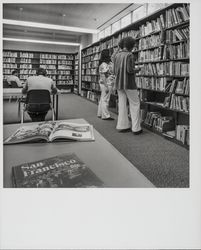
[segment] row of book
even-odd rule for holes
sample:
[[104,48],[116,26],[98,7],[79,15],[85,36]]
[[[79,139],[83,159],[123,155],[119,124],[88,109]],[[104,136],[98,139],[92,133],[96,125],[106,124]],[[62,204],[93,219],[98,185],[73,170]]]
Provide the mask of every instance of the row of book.
[[150,36],[145,38],[141,38],[139,41],[139,45],[138,46],[139,50],[148,49],[153,47],[160,46],[161,44],[161,36],[159,35],[152,35]]
[[175,29],[171,29],[166,31],[166,42],[169,43],[185,40],[188,40],[190,36],[190,34],[189,27],[183,27],[185,28]]
[[88,69],[82,70],[82,75],[86,75],[84,74],[89,75],[96,75],[98,73],[96,68],[90,68],[92,69]]
[[20,69],[32,69],[32,64],[20,64]]
[[21,52],[20,53],[20,57],[29,58],[34,58],[34,54],[33,53]]
[[137,75],[159,75],[164,75],[175,76],[173,75],[180,76],[189,76],[189,63],[183,62],[177,62],[169,61],[171,62],[155,63],[148,63],[143,65],[143,67],[141,67],[139,73],[138,71]]
[[147,112],[144,122],[144,124],[145,124],[155,129],[160,132],[164,132],[173,130],[175,127],[175,121],[173,117],[171,116],[162,116],[160,112]]
[[99,64],[99,61],[90,61],[90,62],[83,64],[82,65],[82,69],[93,68],[97,68]]
[[165,77],[158,78],[152,77],[149,78],[145,77],[136,77],[136,83],[138,88],[148,89],[153,90],[165,92],[178,94],[185,95],[189,95],[189,79],[185,78],[181,80],[176,79],[172,80],[171,78],[171,80]]
[[59,80],[57,81],[57,85],[73,85],[73,80],[71,79],[67,79],[65,80]]
[[178,94],[184,95],[188,95],[188,97],[190,92],[189,79],[185,78],[182,80],[175,79],[172,81],[167,82],[166,86],[165,87],[165,91],[168,92]]
[[94,46],[86,49],[86,50],[82,52],[82,56],[84,57],[98,52],[100,51],[100,46],[96,45],[98,46]]
[[140,51],[138,54],[138,62],[156,61],[163,59],[162,58],[162,54],[163,50],[162,47],[157,47],[159,48],[156,48],[152,50]]
[[72,65],[58,65],[58,69],[65,70],[72,70]]
[[21,58],[20,61],[20,63],[31,63],[31,59],[29,58]]
[[36,70],[32,69],[24,69],[20,70],[19,74],[23,74],[34,75],[36,74]]
[[140,51],[138,55],[138,61],[141,62],[153,61],[174,59],[178,59],[189,58],[189,42],[185,42],[177,45],[169,45],[165,44],[164,47],[159,47],[149,50],[144,51]]
[[189,145],[189,125],[175,125],[175,121],[173,117],[169,116],[162,116],[160,112],[147,112],[144,122],[145,124],[162,133],[166,136],[170,138],[174,138],[179,141],[183,144]]
[[3,57],[14,57],[14,58],[18,57],[17,52],[5,51],[3,51]]
[[97,52],[99,52],[103,50],[104,49],[108,49],[118,46],[119,41],[123,38],[126,37],[130,36],[134,38],[135,39],[139,37],[140,33],[140,31],[138,30],[128,30],[130,31],[125,31],[121,32],[116,38],[115,36],[108,40],[100,43],[99,51],[98,49]]
[[66,65],[72,65],[73,63],[73,61],[71,60],[58,60],[58,64],[61,65],[59,64]]
[[97,82],[98,80],[98,76],[86,75],[82,75],[82,81],[87,81],[92,82],[90,81]]
[[50,69],[55,70],[56,69],[56,65],[50,65],[44,64],[40,64],[40,67],[46,69]]
[[52,60],[50,59],[40,59],[39,63],[42,64],[57,64],[57,60],[53,59]]
[[188,113],[189,111],[189,97],[179,96],[173,93],[172,95],[165,97],[165,99],[163,105],[164,107],[179,111],[185,112]]
[[165,45],[164,47],[162,59],[164,60],[167,59],[176,59],[189,58],[189,54],[190,46],[189,41],[185,41],[187,42],[180,43],[176,45]]
[[141,25],[139,29],[140,33],[140,35],[141,37],[146,36],[154,32],[160,31],[165,28],[165,25],[164,16],[161,14],[156,20],[152,20],[148,22],[146,22],[146,24]]
[[4,69],[7,68],[13,68],[11,69],[17,68],[17,64],[9,64],[3,63],[3,67]]
[[185,4],[181,7],[174,8],[167,10],[166,9],[165,16],[165,23],[167,28],[170,27],[174,26],[173,25],[181,23],[189,20],[190,16],[190,6],[189,4],[185,5]]
[[189,125],[177,125],[176,128],[176,139],[184,144],[189,145],[189,136],[190,130],[188,129],[190,129]]
[[82,88],[94,90],[100,91],[100,85],[94,82],[82,82]]
[[11,58],[7,57],[3,57],[3,62],[8,63],[15,63],[16,62],[16,58],[14,57]]
[[58,79],[61,80],[71,80],[72,79],[72,75],[58,75]]

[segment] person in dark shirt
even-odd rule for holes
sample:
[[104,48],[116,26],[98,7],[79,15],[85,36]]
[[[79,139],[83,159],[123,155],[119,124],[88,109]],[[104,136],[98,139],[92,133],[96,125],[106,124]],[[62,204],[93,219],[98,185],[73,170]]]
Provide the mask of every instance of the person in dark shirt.
[[[140,101],[135,80],[135,61],[134,56],[131,52],[135,44],[135,40],[131,37],[123,38],[123,49],[115,55],[114,60],[115,85],[118,95],[118,111],[119,109],[118,116],[117,125],[116,127],[119,132],[126,132],[131,130],[135,135],[141,134],[142,132],[141,126],[140,107]],[[127,99],[128,99],[131,118],[131,125],[128,118]]]

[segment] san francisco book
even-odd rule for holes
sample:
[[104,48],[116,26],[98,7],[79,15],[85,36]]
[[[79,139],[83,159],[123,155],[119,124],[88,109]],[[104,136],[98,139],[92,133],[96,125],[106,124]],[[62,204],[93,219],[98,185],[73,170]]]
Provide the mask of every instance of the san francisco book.
[[24,188],[83,188],[102,187],[103,183],[94,173],[91,169],[86,166],[84,162],[79,159],[75,153],[70,154],[65,154],[59,155],[49,158],[43,159],[38,161],[25,163],[12,167],[12,179],[13,187]]

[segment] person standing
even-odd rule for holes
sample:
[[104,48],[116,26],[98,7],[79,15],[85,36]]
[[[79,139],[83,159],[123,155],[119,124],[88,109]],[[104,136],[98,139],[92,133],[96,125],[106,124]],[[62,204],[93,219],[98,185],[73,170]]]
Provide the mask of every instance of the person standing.
[[[39,89],[43,89],[47,90],[51,93],[55,94],[57,93],[57,89],[55,83],[51,78],[47,77],[46,76],[47,73],[45,69],[41,68],[40,67],[37,71],[37,75],[28,77],[26,81],[24,87],[23,85],[22,93],[25,94],[30,90]],[[47,111],[43,112],[40,112],[40,114],[35,114],[29,113],[30,118],[31,116],[32,121],[44,121],[47,113]]]
[[16,86],[12,86],[13,82],[17,84],[17,87],[22,87],[23,86],[21,81],[20,80],[18,76],[18,71],[17,70],[13,70],[12,73],[13,74],[9,76],[8,75],[7,80],[9,87],[14,87]]
[[114,120],[111,116],[109,110],[108,110],[111,93],[113,88],[114,76],[112,72],[113,70],[112,62],[111,61],[110,54],[108,49],[104,49],[101,53],[101,55],[99,63],[99,73],[100,77],[99,82],[101,93],[100,100],[99,102],[97,115],[98,117],[103,119],[104,120]]
[[[135,70],[135,63],[134,56],[131,52],[135,44],[135,40],[131,37],[127,37],[123,39],[123,48],[114,58],[114,73],[116,78],[115,83],[115,88],[117,89],[118,97],[118,114],[117,125],[116,127],[119,132],[126,132],[132,130],[133,134],[137,135],[142,133],[140,113],[140,101],[135,80],[135,72],[138,70]],[[131,118],[131,125],[128,117],[127,100],[128,99]]]

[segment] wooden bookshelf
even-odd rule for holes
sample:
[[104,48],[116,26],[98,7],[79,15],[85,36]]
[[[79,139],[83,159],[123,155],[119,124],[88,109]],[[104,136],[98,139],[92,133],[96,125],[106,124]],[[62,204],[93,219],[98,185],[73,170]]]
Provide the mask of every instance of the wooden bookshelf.
[[56,82],[56,86],[60,89],[65,91],[70,89],[71,93],[73,90],[75,78],[74,80],[74,63],[75,59],[74,57],[74,53],[70,54],[53,53],[35,52],[29,51],[25,51],[3,50],[3,79],[6,80],[7,76],[11,74],[14,69],[18,69],[20,80],[25,81],[29,76],[36,75],[36,72],[39,67],[45,68],[47,72],[47,76]]
[[[174,118],[174,129],[176,134],[172,141],[177,142],[188,147],[189,143],[189,60],[189,29],[190,21],[189,19],[190,5],[186,3],[174,3],[146,17],[135,22],[107,37],[90,45],[82,50],[81,55],[82,59],[81,64],[81,84],[82,96],[98,103],[100,96],[100,92],[92,90],[92,83],[97,91],[98,87],[98,61],[100,56],[100,52],[104,49],[110,49],[111,55],[115,50],[119,41],[124,37],[131,36],[135,39],[137,44],[133,52],[136,58],[136,65],[144,65],[136,76],[136,82],[138,87],[141,100],[141,105],[145,120],[149,113],[156,111],[161,113],[161,117],[157,118],[155,123],[160,122],[167,116]],[[183,92],[175,93],[177,85],[183,85],[185,84]],[[172,83],[176,84],[175,88],[171,84],[171,92],[165,89]],[[154,124],[147,126],[155,132]],[[163,87],[158,89],[154,86],[161,83]],[[92,63],[96,61],[96,63],[92,70]],[[163,135],[163,129],[157,133]],[[112,99],[117,98],[117,96],[111,96]],[[92,79],[92,76],[97,77]],[[161,102],[161,105],[156,104]]]

